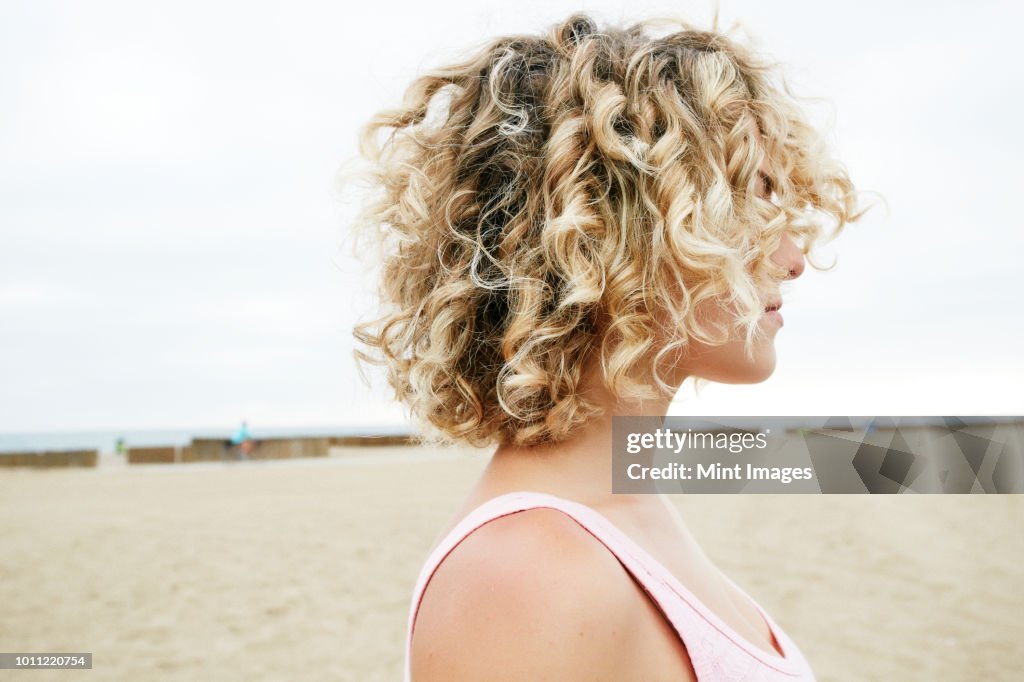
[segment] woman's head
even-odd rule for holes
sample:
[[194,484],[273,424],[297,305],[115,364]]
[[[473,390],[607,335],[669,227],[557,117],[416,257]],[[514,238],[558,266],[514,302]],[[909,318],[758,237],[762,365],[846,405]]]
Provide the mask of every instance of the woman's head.
[[356,350],[358,360],[384,365],[396,397],[439,436],[480,445],[508,441],[520,444],[559,441],[602,409],[578,392],[584,367],[598,365],[611,394],[630,399],[671,395],[686,375],[721,381],[761,381],[775,365],[771,341],[778,326],[764,310],[779,299],[779,283],[803,270],[803,260],[821,234],[823,218],[833,221],[836,231],[857,217],[854,187],[767,62],[719,33],[697,30],[680,21],[673,32],[653,36],[654,21],[603,29],[580,13],[537,36],[519,35],[494,39],[464,61],[428,72],[409,85],[402,107],[378,113],[365,127],[360,142],[378,195],[365,205],[358,222],[379,237],[384,261],[380,293],[387,310],[379,319],[356,326],[355,337],[380,357]]

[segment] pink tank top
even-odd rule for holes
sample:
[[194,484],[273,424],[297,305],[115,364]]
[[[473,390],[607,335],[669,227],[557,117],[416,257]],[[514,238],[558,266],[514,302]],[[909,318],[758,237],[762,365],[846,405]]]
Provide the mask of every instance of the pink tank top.
[[768,625],[785,656],[771,654],[750,643],[703,604],[665,567],[602,515],[585,505],[544,493],[514,492],[495,497],[479,506],[462,519],[431,553],[421,571],[414,589],[406,636],[404,681],[410,682],[410,658],[412,635],[418,610],[425,588],[439,565],[458,544],[476,529],[495,519],[529,509],[546,508],[558,510],[566,514],[604,545],[645,590],[673,626],[684,644],[699,682],[813,682],[815,677],[806,659],[796,645],[755,600],[727,576],[726,580],[754,605]]

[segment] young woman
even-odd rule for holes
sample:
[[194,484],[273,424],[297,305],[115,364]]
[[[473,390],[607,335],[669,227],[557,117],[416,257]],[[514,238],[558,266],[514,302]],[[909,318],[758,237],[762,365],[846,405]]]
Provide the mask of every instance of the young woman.
[[423,567],[410,609],[405,678],[420,682],[499,680],[812,680],[814,675],[798,647],[752,597],[719,570],[695,541],[677,511],[660,495],[611,494],[612,416],[663,414],[685,378],[735,383],[764,381],[775,369],[774,339],[782,326],[780,284],[799,275],[826,218],[838,229],[857,218],[855,190],[842,166],[832,159],[770,65],[720,33],[697,30],[684,22],[656,36],[657,21],[600,29],[590,17],[578,13],[539,36],[516,35],[493,40],[466,61],[432,71],[411,84],[402,107],[378,114],[363,131],[362,148],[381,193],[363,208],[359,223],[382,239],[384,317],[356,327],[355,336],[376,354],[357,351],[357,358],[386,366],[389,383],[435,440],[497,445],[488,467]]

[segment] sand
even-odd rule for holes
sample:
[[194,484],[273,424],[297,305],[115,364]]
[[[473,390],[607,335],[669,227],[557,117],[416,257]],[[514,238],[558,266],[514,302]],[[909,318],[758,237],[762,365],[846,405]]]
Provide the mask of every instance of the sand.
[[[397,448],[335,449],[331,458],[297,461],[103,467],[94,470],[0,471],[0,651],[93,652],[92,671],[1,671],[0,680],[400,680],[409,594],[425,554],[486,461],[480,453]],[[756,598],[801,647],[822,681],[903,680],[1019,680],[1024,669],[1024,496],[996,496],[749,496],[674,497],[698,540],[722,569]]]

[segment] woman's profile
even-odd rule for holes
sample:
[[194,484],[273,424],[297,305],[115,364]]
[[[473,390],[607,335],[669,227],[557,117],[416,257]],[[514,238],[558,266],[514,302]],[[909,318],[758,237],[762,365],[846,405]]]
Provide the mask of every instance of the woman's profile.
[[406,678],[419,682],[495,680],[812,680],[813,672],[797,645],[745,591],[717,568],[693,538],[680,514],[661,496],[611,494],[612,416],[663,415],[684,380],[753,383],[768,379],[775,367],[774,339],[783,325],[781,283],[797,278],[829,221],[836,232],[859,217],[854,186],[776,73],[777,66],[717,31],[702,31],[682,21],[601,27],[587,14],[575,14],[541,34],[507,36],[490,41],[462,62],[431,70],[409,85],[402,106],[378,113],[362,131],[361,148],[378,194],[363,207],[358,225],[379,239],[383,316],[355,327],[359,360],[383,365],[391,388],[434,440],[496,447],[485,471],[432,550],[415,587],[407,631]]

